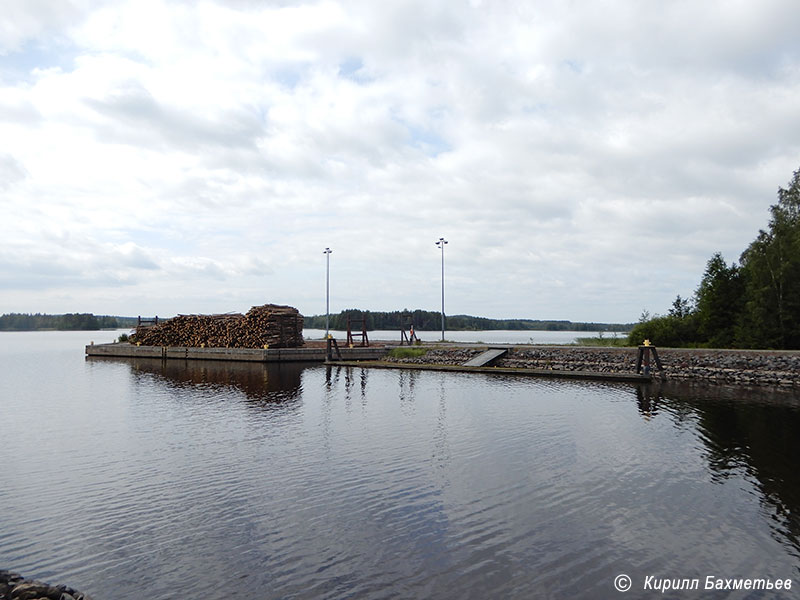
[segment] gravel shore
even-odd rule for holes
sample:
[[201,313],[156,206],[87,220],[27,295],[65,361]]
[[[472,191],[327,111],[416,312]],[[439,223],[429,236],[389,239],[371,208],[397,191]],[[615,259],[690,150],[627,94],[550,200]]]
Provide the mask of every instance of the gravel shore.
[[[693,380],[731,384],[781,386],[800,386],[800,351],[790,351],[684,349],[661,348],[657,350],[664,368],[663,372],[657,372],[653,363],[653,377],[669,380]],[[615,348],[564,346],[514,347],[507,356],[494,363],[496,367],[610,373],[634,373],[636,368],[637,348]],[[483,348],[459,348],[433,349],[423,356],[416,358],[387,358],[394,362],[425,364],[460,365],[481,353]]]

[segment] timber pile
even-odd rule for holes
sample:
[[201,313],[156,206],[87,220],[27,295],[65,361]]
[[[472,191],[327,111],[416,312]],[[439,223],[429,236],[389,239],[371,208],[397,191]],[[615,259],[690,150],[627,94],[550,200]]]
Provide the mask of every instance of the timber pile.
[[246,314],[196,315],[179,315],[154,326],[138,327],[130,342],[148,346],[215,347],[236,348],[262,348],[266,345],[270,348],[298,347],[303,345],[303,316],[292,306],[267,305],[252,307]]

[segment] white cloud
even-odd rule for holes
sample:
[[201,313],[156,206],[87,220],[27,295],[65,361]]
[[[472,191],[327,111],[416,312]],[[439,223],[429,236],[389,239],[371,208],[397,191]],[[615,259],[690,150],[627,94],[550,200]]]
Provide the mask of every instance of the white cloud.
[[80,18],[91,5],[97,5],[99,2],[69,0],[53,3],[46,0],[4,0],[0,15],[0,56],[18,51],[28,43],[46,43],[64,35],[64,29]]
[[676,294],[690,295],[710,254],[720,249],[732,261],[764,224],[777,187],[788,181],[800,158],[800,53],[798,13],[788,1],[702,3],[673,1],[654,7],[622,0],[579,4],[556,2],[175,2],[141,0],[125,2],[69,2],[54,10],[33,2],[7,2],[0,10],[0,190],[3,300],[0,311],[81,310],[115,314],[225,312],[268,301],[294,304],[309,315],[324,310],[324,247],[332,246],[333,308],[438,308],[439,255],[432,241],[448,236],[448,313],[616,321],[635,320],[643,307],[663,312]]
[[0,192],[7,189],[23,180],[27,177],[27,173],[23,166],[11,155],[0,155]]

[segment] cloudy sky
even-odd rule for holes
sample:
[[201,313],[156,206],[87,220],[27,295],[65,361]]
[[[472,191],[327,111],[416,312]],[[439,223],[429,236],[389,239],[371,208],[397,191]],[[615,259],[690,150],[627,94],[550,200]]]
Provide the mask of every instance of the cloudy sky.
[[795,0],[579,1],[346,0],[310,2],[241,0],[185,1],[2,0],[0,18],[0,311],[138,315],[245,311],[252,305],[273,302],[295,305],[304,315],[325,313],[325,246],[331,253],[331,309],[439,309],[441,254],[434,242],[446,237],[446,311],[451,314],[602,321],[636,321],[643,309],[665,313],[676,294],[692,295],[710,255],[717,250],[732,262],[767,222],[769,206],[800,164],[800,15]]

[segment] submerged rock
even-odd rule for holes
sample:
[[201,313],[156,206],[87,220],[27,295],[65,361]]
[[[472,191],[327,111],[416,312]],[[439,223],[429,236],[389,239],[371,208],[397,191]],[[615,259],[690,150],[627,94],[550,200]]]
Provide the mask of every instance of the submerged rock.
[[0,600],[92,600],[89,596],[64,585],[52,585],[35,580],[28,580],[18,573],[6,570],[0,569]]

